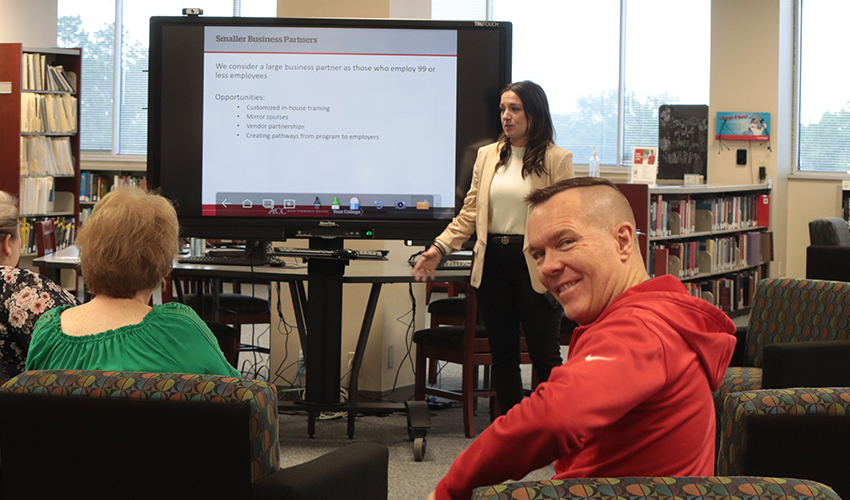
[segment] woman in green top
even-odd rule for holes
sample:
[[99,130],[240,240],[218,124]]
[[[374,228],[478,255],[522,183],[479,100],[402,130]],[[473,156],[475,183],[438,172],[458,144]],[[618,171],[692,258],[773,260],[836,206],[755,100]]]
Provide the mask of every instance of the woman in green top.
[[178,250],[179,228],[175,210],[166,198],[137,189],[118,189],[105,196],[96,205],[77,238],[82,272],[93,298],[84,305],[54,309],[43,315],[35,327],[26,364],[26,369],[83,369],[211,374],[239,377],[239,372],[226,361],[211,331],[192,309],[179,303],[149,306],[152,293],[170,272],[173,259]]

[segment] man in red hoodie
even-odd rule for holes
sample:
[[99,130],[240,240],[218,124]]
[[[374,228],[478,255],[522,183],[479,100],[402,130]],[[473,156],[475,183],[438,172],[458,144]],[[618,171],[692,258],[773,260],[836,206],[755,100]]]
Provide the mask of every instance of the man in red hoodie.
[[536,260],[539,277],[563,307],[568,317],[582,325],[573,334],[567,362],[553,370],[549,379],[520,404],[492,423],[456,460],[429,498],[468,500],[474,488],[523,478],[528,473],[555,461],[556,478],[650,476],[712,476],[714,469],[715,417],[712,392],[719,385],[735,346],[734,324],[724,313],[704,300],[690,296],[679,280],[668,275],[649,280],[638,246],[634,217],[628,202],[612,183],[600,178],[581,177],[562,181],[527,196],[533,208],[528,220],[528,253]]

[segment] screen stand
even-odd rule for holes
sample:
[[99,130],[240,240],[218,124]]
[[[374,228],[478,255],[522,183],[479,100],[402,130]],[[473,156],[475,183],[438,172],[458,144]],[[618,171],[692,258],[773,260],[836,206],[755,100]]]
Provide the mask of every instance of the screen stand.
[[[308,375],[306,383],[306,403],[325,405],[340,403],[340,376],[343,282],[343,275],[347,261],[337,259],[313,258],[308,260],[308,303],[307,326],[308,330],[305,362]],[[310,238],[309,249],[335,250],[343,248],[343,239]],[[313,425],[309,425],[308,432],[312,437],[314,431]]]

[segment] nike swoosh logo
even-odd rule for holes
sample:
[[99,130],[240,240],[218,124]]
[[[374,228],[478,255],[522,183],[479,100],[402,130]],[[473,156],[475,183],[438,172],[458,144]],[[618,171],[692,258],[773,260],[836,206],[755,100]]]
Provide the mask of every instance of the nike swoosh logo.
[[614,361],[614,358],[600,356],[588,355],[585,357],[585,361]]

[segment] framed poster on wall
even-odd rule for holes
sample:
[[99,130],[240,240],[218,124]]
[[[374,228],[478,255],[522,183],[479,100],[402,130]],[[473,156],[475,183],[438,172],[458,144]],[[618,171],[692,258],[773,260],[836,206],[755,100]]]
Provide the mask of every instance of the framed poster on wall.
[[761,141],[768,141],[770,134],[770,113],[756,112],[717,112],[716,135],[716,139],[721,140],[738,140]]

